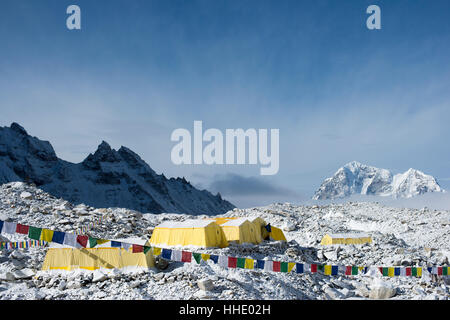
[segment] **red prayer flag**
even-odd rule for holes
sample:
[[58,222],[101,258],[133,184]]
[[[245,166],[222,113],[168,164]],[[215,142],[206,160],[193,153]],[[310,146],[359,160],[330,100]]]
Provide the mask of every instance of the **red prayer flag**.
[[24,234],[28,235],[29,230],[29,226],[20,224],[17,224],[16,227],[16,233]]
[[346,269],[345,274],[347,275],[351,275],[352,273],[352,266],[346,266]]
[[82,247],[86,248],[88,240],[88,236],[84,235],[78,235],[77,237],[77,241]]
[[411,276],[411,269],[412,268],[408,267],[406,269],[406,276]]
[[237,258],[233,257],[229,257],[228,260],[228,267],[231,268],[236,268],[237,264]]
[[437,269],[437,273],[438,275],[442,275],[443,271],[443,268],[442,267],[438,267]]
[[278,261],[273,261],[273,271],[276,272],[280,272],[281,267],[281,263]]
[[191,262],[191,258],[192,256],[191,252],[183,251],[182,252],[182,262]]
[[383,267],[379,267],[379,270],[382,275],[383,273]]
[[311,264],[311,272],[317,272],[317,264]]
[[141,245],[133,244],[132,247],[132,252],[134,253],[138,253],[143,252],[143,246]]

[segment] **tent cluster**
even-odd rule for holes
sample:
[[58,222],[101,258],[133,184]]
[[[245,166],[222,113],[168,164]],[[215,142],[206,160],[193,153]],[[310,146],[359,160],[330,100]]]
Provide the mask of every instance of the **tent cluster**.
[[177,246],[218,247],[223,248],[228,246],[231,241],[239,244],[248,243],[256,244],[260,243],[264,240],[280,240],[287,241],[281,229],[272,226],[259,217],[253,219],[228,217],[221,217],[219,218],[211,218],[200,220],[193,219],[180,222],[165,222],[154,228],[150,243],[152,245]]

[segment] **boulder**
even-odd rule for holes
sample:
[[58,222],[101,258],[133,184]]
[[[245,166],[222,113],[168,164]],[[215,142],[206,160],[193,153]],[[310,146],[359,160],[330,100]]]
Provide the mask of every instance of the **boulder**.
[[204,291],[212,291],[214,288],[214,284],[212,280],[210,279],[202,279],[197,281],[197,284],[200,289]]
[[99,270],[95,270],[93,274],[92,282],[94,283],[103,281],[107,279],[107,275],[100,271]]
[[32,269],[26,268],[24,269],[15,271],[14,274],[13,274],[16,279],[21,280],[28,279],[32,278],[35,274],[35,273]]
[[15,279],[15,278],[14,274],[10,272],[7,272],[3,274],[0,274],[0,280],[7,281],[14,281]]
[[393,286],[388,283],[384,282],[381,280],[376,278],[372,284],[370,289],[369,298],[372,299],[388,299],[394,296],[395,296],[397,290]]
[[32,200],[33,198],[32,194],[28,192],[25,191],[21,193],[20,196],[22,199],[27,200]]

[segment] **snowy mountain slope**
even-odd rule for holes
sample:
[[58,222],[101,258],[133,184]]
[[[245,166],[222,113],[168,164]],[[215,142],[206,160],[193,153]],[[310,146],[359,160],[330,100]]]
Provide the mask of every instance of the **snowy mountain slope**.
[[113,150],[104,140],[94,154],[90,154],[83,162],[75,164],[59,159],[56,155],[50,143],[31,136],[18,124],[14,123],[9,127],[0,127],[0,183],[5,183],[13,181],[22,181],[34,183],[42,189],[57,197],[61,197],[75,204],[82,203],[97,207],[120,207],[155,213],[167,212],[197,214],[220,214],[234,208],[232,204],[221,198],[220,194],[214,195],[205,190],[198,190],[183,178],[172,178],[168,179],[163,175],[158,175],[135,153],[126,147],[122,147],[118,150]]
[[429,192],[444,192],[437,182],[435,178],[418,170],[410,169],[404,173],[394,175],[388,170],[365,165],[355,161],[353,161],[338,169],[336,173],[331,177],[326,179],[315,193],[313,197],[314,200],[320,200],[340,198],[355,194],[389,196],[396,198],[409,198]]

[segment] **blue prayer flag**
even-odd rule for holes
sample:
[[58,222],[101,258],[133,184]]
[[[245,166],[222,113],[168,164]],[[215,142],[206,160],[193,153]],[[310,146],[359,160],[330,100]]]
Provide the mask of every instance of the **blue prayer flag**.
[[210,259],[214,261],[215,264],[219,263],[218,262],[218,255],[210,255]]
[[265,261],[263,260],[257,260],[257,269],[264,269],[265,263]]
[[296,263],[296,272],[299,273],[303,273],[304,271],[304,265],[299,263]]
[[332,266],[331,274],[333,275],[337,275],[338,273],[338,266]]
[[63,244],[64,242],[65,234],[64,232],[54,231],[53,233],[52,242],[57,242],[55,243]]
[[161,256],[162,258],[170,260],[171,258],[171,254],[172,250],[168,249],[163,249],[162,252]]
[[111,247],[116,247],[121,248],[121,242],[113,241],[111,241]]

